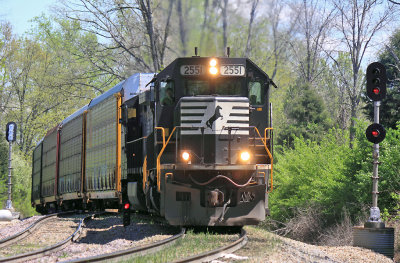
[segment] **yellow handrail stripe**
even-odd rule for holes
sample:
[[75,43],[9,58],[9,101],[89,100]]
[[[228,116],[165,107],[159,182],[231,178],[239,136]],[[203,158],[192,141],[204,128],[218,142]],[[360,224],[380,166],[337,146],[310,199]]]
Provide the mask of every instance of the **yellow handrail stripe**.
[[[165,131],[164,127],[155,127],[156,130],[161,130],[162,131],[163,145],[164,147],[165,145]],[[157,140],[157,133],[155,136],[155,140]]]
[[147,180],[147,155],[146,155],[144,160],[143,167],[143,190],[145,193],[145,188]]
[[172,131],[166,142],[163,146],[163,147],[160,152],[157,158],[156,169],[157,167],[157,189],[160,193],[160,178],[161,174],[160,161],[162,155],[171,138],[174,133],[176,129],[176,126],[175,126]]
[[[265,128],[264,132],[264,136],[265,140],[267,139],[266,134],[268,129],[269,130],[273,130],[273,128],[271,127],[267,127],[269,128]],[[269,136],[268,139],[270,139]]]
[[[161,167],[160,160],[162,155],[176,129],[176,125],[172,131],[166,142],[165,141],[165,131],[163,127],[156,127],[156,129],[158,129],[162,130],[163,142],[163,146],[160,152],[157,157],[156,167],[157,173],[157,188],[160,193],[160,184],[161,170],[160,165]],[[260,133],[256,126],[254,128],[263,143],[265,149],[271,161],[270,181],[271,189],[267,192],[272,192],[273,188],[273,157],[266,144],[266,138],[263,138]],[[273,128],[266,128],[264,132],[264,134],[266,134],[266,130],[271,129]]]
[[271,161],[271,169],[270,176],[271,174],[270,178],[271,190],[267,192],[269,193],[272,192],[273,188],[273,157],[268,148],[266,144],[266,139],[264,140],[261,135],[258,129],[256,128],[258,127],[254,127],[255,131],[257,132],[263,143],[269,157]]

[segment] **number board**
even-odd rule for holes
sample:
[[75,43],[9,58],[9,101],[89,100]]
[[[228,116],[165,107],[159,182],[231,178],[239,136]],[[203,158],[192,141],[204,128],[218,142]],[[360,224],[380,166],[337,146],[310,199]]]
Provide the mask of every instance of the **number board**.
[[224,76],[244,76],[245,74],[245,67],[242,65],[221,65],[220,70],[220,74]]
[[201,65],[183,65],[180,67],[180,71],[181,75],[187,75],[191,76],[202,75],[203,73],[203,66]]

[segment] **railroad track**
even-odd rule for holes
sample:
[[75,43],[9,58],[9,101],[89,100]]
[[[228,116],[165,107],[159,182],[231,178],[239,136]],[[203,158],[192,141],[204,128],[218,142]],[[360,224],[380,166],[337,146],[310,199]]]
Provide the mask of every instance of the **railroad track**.
[[[142,256],[151,254],[164,249],[172,245],[177,241],[183,237],[185,233],[185,229],[183,227],[180,232],[173,236],[160,241],[138,247],[136,247],[102,255],[65,261],[62,263],[101,262],[108,262],[126,260],[133,257],[138,256]],[[238,239],[231,243],[222,247],[196,255],[187,258],[174,261],[175,263],[192,262],[199,262],[210,261],[218,258],[226,254],[232,253],[237,250],[243,247],[247,242],[247,236],[246,231],[242,229],[242,231]]]
[[137,247],[135,247],[111,253],[100,255],[84,258],[76,259],[65,261],[62,263],[92,262],[97,262],[108,261],[106,262],[114,261],[118,261],[131,258],[134,256],[147,255],[159,251],[168,247],[172,245],[177,241],[183,237],[185,233],[185,229],[183,227],[180,232],[177,234],[165,239],[149,244]]
[[223,256],[226,254],[229,254],[234,252],[246,245],[247,241],[248,240],[246,230],[242,229],[238,239],[236,241],[232,242],[229,244],[210,251],[209,251],[189,257],[182,259],[174,261],[174,263],[195,262],[206,262],[214,260]]
[[[39,258],[50,254],[60,250],[64,248],[71,242],[78,238],[82,231],[82,227],[84,222],[92,218],[95,215],[88,215],[87,217],[81,218],[78,225],[75,229],[73,233],[66,238],[52,245],[32,251],[18,254],[16,255],[5,257],[0,258],[0,262],[22,262]],[[14,235],[4,239],[0,241],[1,246],[4,248],[21,240],[25,238],[34,233],[37,228],[42,224],[47,221],[47,222],[56,218],[57,216],[70,214],[73,212],[69,212],[65,213],[61,213],[49,215],[42,218],[36,221],[31,225],[22,231]],[[59,234],[58,232],[54,234]]]
[[54,214],[47,215],[45,216],[40,218],[23,230],[13,235],[0,240],[0,248],[5,247],[22,239],[26,237],[32,233],[39,225],[51,219],[56,217],[62,213],[56,213]]
[[[83,258],[67,260],[62,262],[103,262],[118,261],[138,256],[148,255],[164,249],[170,246],[183,237],[186,229],[182,228],[179,233],[159,241],[144,245],[130,248],[110,253]],[[74,233],[67,238],[53,245],[40,249],[26,253],[4,258],[0,258],[0,262],[22,262],[40,258],[44,256],[48,256],[56,252],[61,250],[67,246],[72,242],[77,240],[82,231],[82,224],[94,217],[94,215],[90,215],[81,219],[79,224]],[[247,241],[247,237],[246,233],[243,229],[237,240],[225,246],[216,249],[183,259],[177,260],[174,262],[199,262],[210,261],[220,257],[226,254],[232,253],[245,245]],[[24,230],[10,237],[0,240],[0,245],[5,246],[12,244],[34,232],[38,225],[44,222],[53,219],[60,214],[52,214],[39,219]]]

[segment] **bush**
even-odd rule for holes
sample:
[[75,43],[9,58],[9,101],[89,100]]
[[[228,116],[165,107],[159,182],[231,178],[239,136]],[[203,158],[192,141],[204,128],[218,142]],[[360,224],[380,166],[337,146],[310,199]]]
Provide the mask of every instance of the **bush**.
[[[328,234],[337,233],[337,240],[344,238],[342,234],[348,230],[352,223],[359,223],[361,217],[365,218],[365,213],[371,205],[372,176],[372,143],[368,142],[365,136],[365,130],[368,123],[358,122],[356,129],[356,138],[353,144],[353,149],[348,148],[347,133],[333,129],[322,139],[317,142],[295,137],[293,147],[277,147],[275,171],[275,188],[269,199],[272,219],[280,222],[295,235],[298,222],[304,228],[307,224],[302,223],[305,217],[314,222],[309,215],[315,218],[315,213],[309,213],[309,207],[320,207],[318,214],[318,222],[325,228],[329,228]],[[392,214],[397,213],[398,203],[397,192],[400,188],[400,121],[397,129],[388,129],[386,138],[380,145],[379,188],[380,194],[378,200],[378,204],[382,212],[387,211]],[[301,229],[299,236],[310,239]],[[327,243],[332,242],[324,239],[321,235],[321,242]],[[315,239],[315,233],[309,233]],[[311,231],[313,227],[305,227]],[[347,213],[344,217],[343,210]]]
[[[394,212],[396,207],[397,201],[393,194],[400,190],[400,121],[398,124],[398,129],[387,129],[386,139],[380,144],[380,155],[379,160],[380,164],[378,169],[379,173],[379,188],[378,205],[383,213],[385,208],[390,211]],[[371,181],[373,163],[372,152],[372,143],[368,142],[365,136],[365,130],[358,129],[357,134],[357,143],[354,148],[352,154],[352,158],[348,160],[348,167],[347,176],[349,176],[354,186],[354,201],[360,204],[371,204],[372,179]]]
[[322,209],[321,214],[327,217],[333,217],[341,212],[344,203],[342,190],[346,187],[347,179],[344,175],[346,157],[348,156],[349,150],[346,143],[338,143],[337,137],[344,137],[343,131],[332,129],[319,143],[308,140],[305,141],[301,138],[294,138],[293,148],[285,148],[281,154],[277,153],[278,162],[275,167],[276,175],[275,188],[270,197],[270,207],[273,218],[279,221],[283,221],[294,216],[293,208],[304,208],[312,204],[319,205]]
[[[31,216],[37,212],[31,207],[31,170],[30,161],[26,159],[19,150],[18,147],[13,146],[12,163],[12,204],[15,210],[21,213],[21,216],[24,217]],[[2,194],[0,200],[3,208],[5,207],[8,196],[8,170],[1,175],[0,184],[0,190]],[[8,165],[8,150],[7,148],[6,157],[7,167]],[[2,160],[4,159],[2,156]]]

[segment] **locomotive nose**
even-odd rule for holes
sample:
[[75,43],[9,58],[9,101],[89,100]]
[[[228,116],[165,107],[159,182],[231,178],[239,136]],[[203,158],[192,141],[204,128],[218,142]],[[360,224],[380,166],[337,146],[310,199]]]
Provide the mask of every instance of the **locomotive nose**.
[[[186,97],[182,98],[180,108],[180,117],[182,142],[181,145],[184,149],[190,149],[190,161],[192,164],[199,163],[215,163],[219,164],[238,163],[248,162],[250,158],[250,152],[243,150],[247,148],[248,140],[244,140],[249,136],[249,100],[245,97],[219,97],[200,96],[196,97]],[[182,152],[181,156],[186,163],[189,161],[183,158]]]

